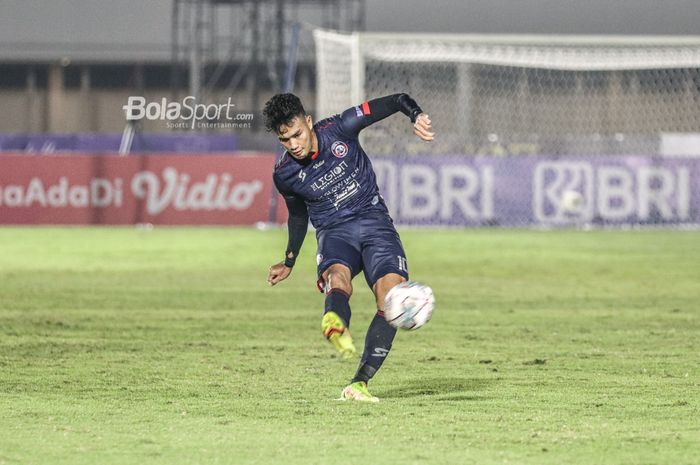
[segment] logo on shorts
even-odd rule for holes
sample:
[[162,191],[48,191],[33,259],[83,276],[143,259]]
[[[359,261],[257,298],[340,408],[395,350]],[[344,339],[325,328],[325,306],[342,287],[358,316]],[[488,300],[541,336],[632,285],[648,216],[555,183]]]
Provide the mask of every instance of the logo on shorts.
[[349,150],[347,144],[341,141],[336,141],[331,145],[331,150],[334,156],[338,158],[344,158],[347,154]]
[[317,265],[320,265],[324,258],[322,254],[317,254],[316,261],[317,259]]

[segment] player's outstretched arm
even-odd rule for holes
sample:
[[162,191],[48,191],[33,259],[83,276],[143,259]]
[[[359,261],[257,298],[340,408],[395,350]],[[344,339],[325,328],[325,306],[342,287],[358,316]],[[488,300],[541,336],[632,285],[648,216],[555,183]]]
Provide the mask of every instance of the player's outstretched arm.
[[417,103],[408,94],[400,93],[378,98],[362,103],[362,104],[344,111],[341,115],[341,123],[345,131],[348,135],[355,136],[364,128],[389,116],[395,113],[401,112],[409,117],[414,126],[415,133],[424,140],[431,140],[435,137],[430,124],[430,120]]

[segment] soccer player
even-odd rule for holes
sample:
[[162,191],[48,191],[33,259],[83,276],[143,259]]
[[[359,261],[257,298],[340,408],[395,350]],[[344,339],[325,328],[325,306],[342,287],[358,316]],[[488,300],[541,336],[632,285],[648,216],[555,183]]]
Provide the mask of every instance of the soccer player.
[[377,311],[367,331],[364,350],[355,376],[341,394],[342,399],[375,402],[379,399],[369,393],[367,384],[380,368],[391,348],[396,330],[387,323],[383,315],[385,296],[390,289],[408,278],[407,262],[401,241],[383,199],[379,194],[375,174],[368,156],[360,145],[358,135],[362,129],[397,112],[401,112],[410,118],[416,135],[424,141],[430,141],[434,138],[429,117],[408,94],[395,94],[368,101],[314,124],[297,96],[288,93],[274,95],[265,105],[263,113],[267,130],[274,131],[286,151],[274,168],[273,179],[276,187],[285,200],[288,211],[288,242],[284,261],[269,267],[268,283],[272,286],[287,278],[291,273],[305,237],[309,219],[315,228],[318,245],[317,256],[318,289],[325,293],[325,309],[321,324],[323,336],[346,358],[354,357],[356,351],[350,331],[351,310],[349,302],[353,291],[352,279],[362,271],[376,298]]

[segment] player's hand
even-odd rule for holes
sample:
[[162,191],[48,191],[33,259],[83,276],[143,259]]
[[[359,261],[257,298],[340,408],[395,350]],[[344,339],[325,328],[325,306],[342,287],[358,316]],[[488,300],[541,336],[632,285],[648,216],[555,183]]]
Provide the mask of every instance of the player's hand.
[[420,138],[425,141],[433,141],[435,134],[432,130],[431,121],[429,117],[426,113],[420,113],[417,117],[414,126],[414,133]]
[[285,279],[291,274],[292,268],[285,266],[283,261],[270,267],[268,276],[267,281],[270,286],[273,286],[281,281]]

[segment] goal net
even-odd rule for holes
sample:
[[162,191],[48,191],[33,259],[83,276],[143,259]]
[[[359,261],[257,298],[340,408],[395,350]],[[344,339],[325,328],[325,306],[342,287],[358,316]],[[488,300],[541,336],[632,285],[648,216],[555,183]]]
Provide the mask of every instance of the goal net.
[[[628,223],[693,222],[694,193],[682,191],[696,189],[695,166],[648,173],[635,171],[609,173],[610,163],[603,166],[575,166],[539,168],[542,179],[518,180],[517,164],[539,157],[572,157],[587,160],[624,156],[653,158],[662,155],[700,155],[700,37],[619,37],[440,35],[368,33],[343,34],[316,29],[317,91],[316,114],[320,117],[331,115],[368,99],[398,92],[410,93],[430,116],[438,136],[431,145],[409,136],[402,118],[390,118],[363,131],[362,142],[372,155],[402,156],[423,155],[471,156],[471,167],[479,176],[482,189],[491,176],[512,176],[510,183],[529,183],[530,189],[522,195],[545,198],[520,219],[503,213],[509,206],[498,199],[498,185],[493,199],[483,199],[477,192],[471,205],[461,204],[462,218],[443,212],[442,222],[461,224],[570,224],[576,222]],[[436,222],[444,205],[430,209],[431,200],[413,201],[402,198],[395,208],[420,205],[407,215],[397,212],[403,223]],[[485,168],[485,178],[474,164],[480,155],[511,160],[499,173],[492,164]],[[470,185],[468,180],[443,179],[436,170],[435,188],[441,203],[445,198],[440,186]],[[461,198],[453,195],[452,210],[460,207]],[[567,214],[563,205],[568,198],[573,202]],[[469,216],[480,206],[488,211]],[[412,178],[399,178],[394,185]]]
[[[315,36],[317,51],[317,114],[326,115],[341,111],[364,99],[396,92],[409,92],[431,116],[441,135],[439,142],[430,147],[431,153],[498,154],[654,154],[659,153],[662,133],[700,133],[700,38],[608,37],[573,37],[389,34],[356,33],[349,35],[317,30]],[[372,128],[364,135],[377,153],[416,153],[426,148],[421,144],[396,145],[403,137],[383,137],[400,135],[396,127],[401,122],[389,122],[378,129]]]

